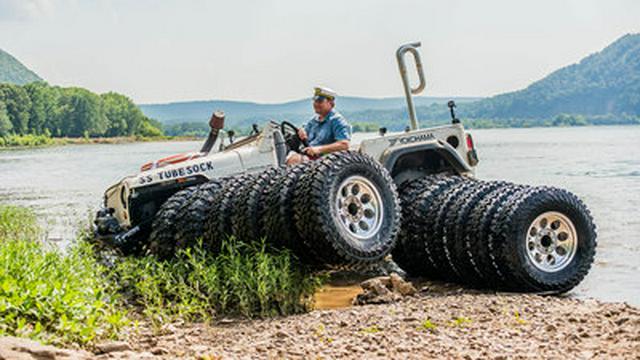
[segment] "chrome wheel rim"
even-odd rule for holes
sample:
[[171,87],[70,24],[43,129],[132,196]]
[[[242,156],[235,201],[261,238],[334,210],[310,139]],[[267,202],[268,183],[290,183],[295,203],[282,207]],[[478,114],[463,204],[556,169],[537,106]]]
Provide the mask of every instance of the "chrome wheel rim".
[[347,178],[339,185],[335,203],[335,207],[339,224],[352,236],[359,239],[366,239],[371,237],[378,232],[382,224],[383,214],[382,198],[376,186],[368,179],[361,176],[352,176]]
[[574,225],[570,219],[562,213],[553,211],[549,211],[541,214],[532,222],[526,235],[526,249],[527,255],[534,266],[540,270],[547,272],[557,272],[567,267],[571,262],[575,256],[577,249],[578,241],[577,232]]

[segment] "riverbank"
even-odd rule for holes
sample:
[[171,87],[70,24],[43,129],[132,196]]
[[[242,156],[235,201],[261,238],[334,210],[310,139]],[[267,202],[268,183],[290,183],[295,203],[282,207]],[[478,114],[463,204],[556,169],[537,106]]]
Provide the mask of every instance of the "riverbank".
[[79,138],[61,137],[60,138],[41,135],[26,135],[22,136],[14,135],[6,137],[0,137],[0,150],[26,149],[33,148],[70,145],[101,144],[123,144],[143,142],[183,141],[189,141],[200,140],[200,138],[191,136],[160,136],[150,137],[138,136],[116,137],[83,137]]
[[305,314],[259,320],[222,319],[210,325],[181,323],[166,324],[159,332],[143,322],[126,337],[127,341],[103,345],[109,352],[96,348],[95,353],[79,352],[87,357],[133,359],[219,359],[252,358],[385,359],[394,358],[413,359],[436,358],[492,359],[591,358],[636,358],[640,352],[640,309],[621,303],[605,303],[594,300],[581,300],[563,297],[511,294],[480,293],[463,290],[444,291],[425,287],[416,295],[392,304],[358,306],[334,310],[318,310]]

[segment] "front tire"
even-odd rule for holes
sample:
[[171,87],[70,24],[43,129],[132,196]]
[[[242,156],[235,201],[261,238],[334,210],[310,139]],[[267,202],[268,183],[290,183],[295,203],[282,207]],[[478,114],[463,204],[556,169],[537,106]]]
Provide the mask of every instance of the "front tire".
[[306,246],[320,261],[329,265],[364,265],[378,262],[391,251],[395,244],[401,217],[399,201],[395,186],[387,170],[369,156],[354,151],[345,151],[329,155],[315,162],[307,173],[303,174],[295,190],[294,209],[298,230]]

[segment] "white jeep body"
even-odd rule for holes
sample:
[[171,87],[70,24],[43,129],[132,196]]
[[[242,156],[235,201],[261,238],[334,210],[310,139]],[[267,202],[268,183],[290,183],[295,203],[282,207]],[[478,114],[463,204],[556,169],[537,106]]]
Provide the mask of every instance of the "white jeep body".
[[[169,195],[187,186],[204,182],[211,179],[261,171],[271,166],[281,166],[275,147],[274,134],[280,131],[280,125],[270,121],[257,136],[242,140],[220,152],[213,152],[197,158],[166,166],[143,171],[138,174],[129,176],[105,191],[105,207],[111,211],[122,230],[126,231],[157,211],[157,204],[142,217],[135,209],[145,204],[136,201],[143,193],[146,197],[155,192],[162,192],[162,202]],[[371,156],[382,163],[391,173],[398,184],[410,179],[432,173],[448,171],[467,176],[473,176],[475,163],[467,145],[466,134],[461,124],[448,125],[389,135],[370,138],[352,146],[353,150],[358,150]]]

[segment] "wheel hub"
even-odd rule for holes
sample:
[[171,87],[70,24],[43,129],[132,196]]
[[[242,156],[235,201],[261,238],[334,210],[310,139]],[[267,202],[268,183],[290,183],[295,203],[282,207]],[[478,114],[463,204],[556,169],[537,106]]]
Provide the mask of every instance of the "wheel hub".
[[574,257],[577,249],[578,239],[576,230],[574,225],[570,219],[562,213],[553,211],[549,211],[538,216],[530,225],[526,238],[526,245],[527,255],[535,267],[546,272],[555,272],[563,269],[570,264]]
[[335,206],[340,225],[353,236],[359,239],[365,239],[374,235],[380,228],[382,222],[383,212],[382,199],[376,186],[369,180],[361,176],[351,176],[343,181],[339,186]]

